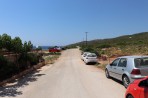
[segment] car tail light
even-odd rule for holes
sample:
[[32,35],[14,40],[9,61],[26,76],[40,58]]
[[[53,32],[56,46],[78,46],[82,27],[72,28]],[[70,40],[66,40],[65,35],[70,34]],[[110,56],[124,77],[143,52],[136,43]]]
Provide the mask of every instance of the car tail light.
[[140,75],[141,73],[139,69],[133,69],[131,73],[133,75]]

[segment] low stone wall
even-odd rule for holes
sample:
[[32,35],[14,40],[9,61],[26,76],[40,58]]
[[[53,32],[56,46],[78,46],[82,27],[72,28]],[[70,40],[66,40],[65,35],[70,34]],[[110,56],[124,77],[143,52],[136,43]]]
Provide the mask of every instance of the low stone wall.
[[5,84],[10,82],[23,76],[35,70],[36,70],[45,65],[45,62],[40,62],[42,63],[37,63],[39,64],[35,65],[29,69],[26,70],[12,77],[1,82],[0,81],[0,86],[6,85]]

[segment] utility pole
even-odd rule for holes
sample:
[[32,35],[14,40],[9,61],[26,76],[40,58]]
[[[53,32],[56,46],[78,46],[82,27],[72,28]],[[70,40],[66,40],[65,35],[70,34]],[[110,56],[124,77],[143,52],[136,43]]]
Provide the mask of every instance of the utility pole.
[[85,32],[86,36],[86,47],[87,45],[87,36],[88,32]]

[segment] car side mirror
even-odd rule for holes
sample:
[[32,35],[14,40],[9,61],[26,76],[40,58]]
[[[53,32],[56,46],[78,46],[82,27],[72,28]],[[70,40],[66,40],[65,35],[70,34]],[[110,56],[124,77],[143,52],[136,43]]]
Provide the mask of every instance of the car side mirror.
[[110,66],[113,66],[113,63],[111,63]]
[[148,87],[148,79],[144,80],[139,83],[139,87]]

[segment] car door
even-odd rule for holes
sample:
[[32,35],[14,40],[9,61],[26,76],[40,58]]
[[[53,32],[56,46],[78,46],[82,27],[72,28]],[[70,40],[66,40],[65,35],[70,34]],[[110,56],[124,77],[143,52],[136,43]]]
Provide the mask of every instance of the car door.
[[116,68],[120,59],[119,58],[115,59],[110,65],[109,68],[109,72],[112,77],[116,78]]
[[125,58],[121,58],[119,61],[118,66],[116,68],[116,78],[120,80],[122,80],[122,75],[123,75],[127,65],[127,59]]
[[138,98],[148,98],[148,79],[146,79],[144,84],[145,85],[138,88],[138,89],[140,93],[140,97]]
[[139,98],[148,98],[148,86],[146,86],[145,85],[143,93],[142,91],[141,94],[142,97]]

